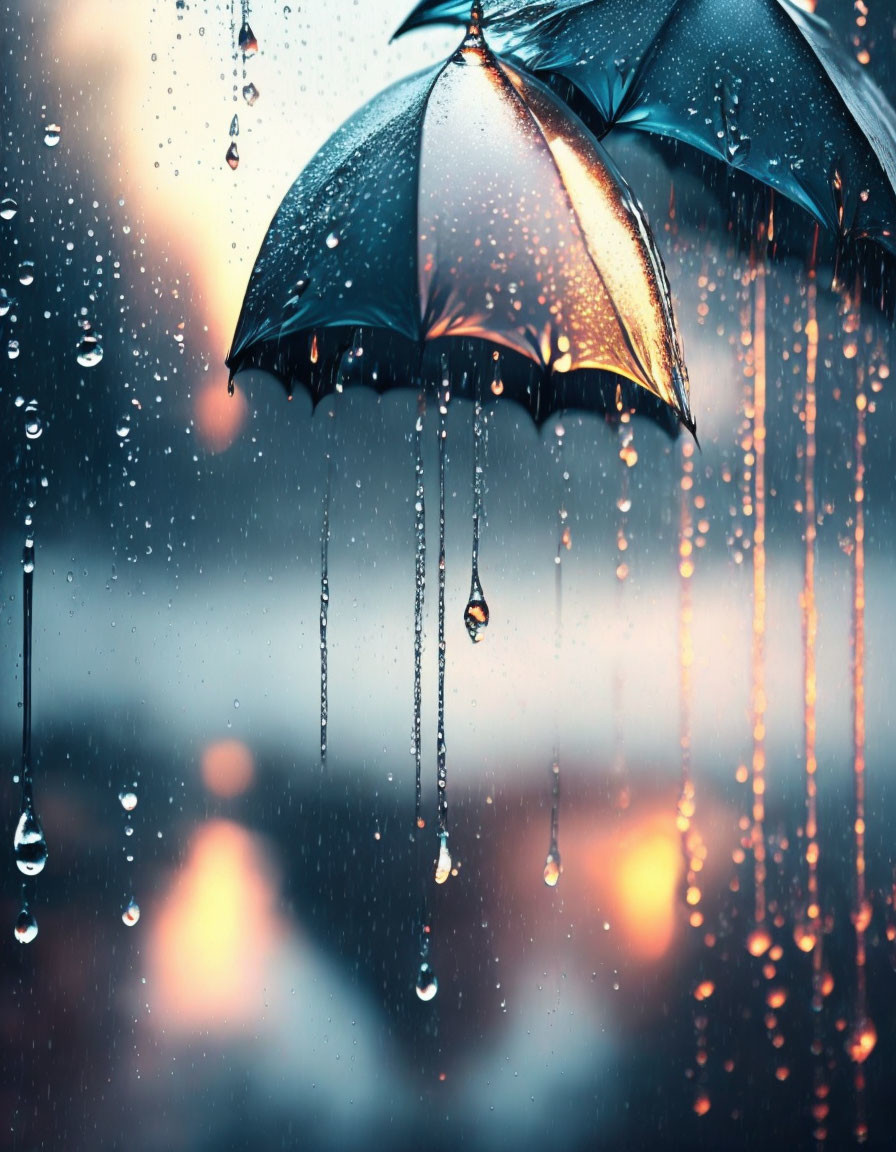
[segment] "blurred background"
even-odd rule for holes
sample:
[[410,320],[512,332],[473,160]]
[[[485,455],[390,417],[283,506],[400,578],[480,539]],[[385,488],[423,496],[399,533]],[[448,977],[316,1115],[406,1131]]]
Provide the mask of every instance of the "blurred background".
[[[683,449],[653,427],[569,414],[538,431],[525,412],[499,402],[488,409],[480,573],[492,618],[483,644],[471,645],[462,622],[470,580],[472,438],[467,404],[449,409],[446,732],[455,877],[433,889],[435,770],[436,425],[428,424],[425,451],[430,559],[424,657],[425,833],[420,851],[413,828],[414,393],[346,392],[318,409],[259,374],[243,376],[229,399],[223,362],[258,245],[285,190],[332,130],[387,83],[448,54],[457,31],[388,40],[409,7],[403,0],[253,3],[256,56],[234,54],[241,10],[203,0],[27,0],[4,5],[0,203],[0,392],[3,488],[0,534],[0,730],[8,769],[1,788],[9,848],[0,933],[2,1148],[303,1149],[707,1148],[892,1146],[894,952],[890,687],[896,646],[892,388],[888,379],[890,318],[879,254],[868,252],[862,311],[846,311],[824,262],[818,284],[818,862],[824,944],[823,1003],[813,1008],[812,943],[805,947],[806,874],[803,633],[803,421],[810,221],[781,205],[768,275],[766,793],[769,946],[752,956],[751,755],[752,527],[749,386],[753,371],[748,234],[759,203],[711,165],[623,133],[606,142],[647,209],[669,271],[701,439],[681,491]],[[40,932],[26,947],[12,933],[23,895],[11,848],[19,807],[25,470],[35,478],[34,781],[50,861],[25,892]],[[867,785],[867,968],[856,968],[852,626],[857,373],[868,419],[865,478]],[[893,3],[818,4],[892,99],[896,96]],[[319,767],[319,540],[329,451],[333,459],[330,509],[329,758]],[[438,995],[424,1004],[414,994],[425,883]],[[545,886],[555,749],[561,762],[560,884]],[[563,646],[555,644],[559,507],[567,507],[572,548],[563,550]],[[694,813],[680,811],[683,724],[689,730]],[[876,1039],[854,1060],[862,978]],[[43,433],[27,446],[19,400],[36,400]],[[692,685],[683,720],[679,688],[683,668]],[[682,515],[689,516],[692,550],[681,554]],[[692,614],[681,632],[683,584]]]

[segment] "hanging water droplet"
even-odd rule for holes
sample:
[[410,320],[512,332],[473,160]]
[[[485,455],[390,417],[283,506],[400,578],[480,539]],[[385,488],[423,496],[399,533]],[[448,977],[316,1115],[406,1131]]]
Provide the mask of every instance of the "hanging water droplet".
[[57,124],[53,123],[45,126],[43,139],[45,145],[52,148],[57,146],[60,140],[61,134],[61,127]]
[[119,793],[119,800],[123,808],[127,812],[131,812],[136,808],[138,801],[137,795],[134,792],[126,790]]
[[230,137],[236,137],[239,133],[239,125],[238,116],[234,113],[230,126],[229,133]]
[[23,874],[33,876],[42,872],[48,857],[48,851],[42,828],[34,809],[30,805],[22,811],[14,836],[14,852],[17,866]]
[[243,86],[242,93],[243,99],[249,107],[252,107],[257,100],[260,94],[255,84],[251,82]]
[[481,588],[477,586],[473,590],[464,612],[464,622],[472,642],[479,643],[484,637],[484,631],[489,622],[489,610],[483,594]]
[[547,856],[543,875],[545,884],[549,887],[553,888],[557,886],[562,869],[559,853],[549,852]]
[[14,936],[21,944],[29,944],[35,939],[38,934],[38,926],[37,921],[33,913],[26,906],[20,912],[16,919],[14,929]]
[[447,833],[441,835],[439,853],[435,871],[435,882],[440,885],[446,882],[451,873],[452,867],[452,859],[447,846]]
[[250,57],[258,51],[258,44],[255,36],[248,22],[244,21],[240,29],[238,39],[238,47],[245,57]]
[[98,337],[94,334],[90,326],[86,325],[81,339],[76,347],[76,361],[81,367],[90,368],[100,363],[103,357],[103,349]]
[[491,385],[491,391],[496,396],[502,395],[504,390],[504,386],[501,374],[501,368],[500,355],[497,351],[493,353],[494,360],[493,377]]
[[12,220],[16,215],[18,208],[16,201],[10,197],[5,197],[0,202],[0,219],[7,220]]
[[424,1002],[429,1002],[436,996],[438,989],[438,981],[431,967],[428,962],[425,961],[420,964],[416,982],[416,993],[419,999]]
[[239,153],[235,142],[231,142],[226,154],[225,159],[227,163],[232,170],[236,170],[239,164]]
[[140,917],[140,908],[136,901],[132,898],[122,913],[122,922],[129,927],[135,926]]

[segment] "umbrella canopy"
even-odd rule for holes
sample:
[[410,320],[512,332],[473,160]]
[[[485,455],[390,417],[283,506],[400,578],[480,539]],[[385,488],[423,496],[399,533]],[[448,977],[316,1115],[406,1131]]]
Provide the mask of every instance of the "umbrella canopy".
[[[572,83],[598,113],[604,131],[617,124],[682,140],[761,180],[808,210],[820,223],[844,235],[871,238],[896,253],[896,113],[877,86],[835,38],[828,25],[788,0],[643,0],[634,11],[630,0],[494,0],[488,8],[486,24],[495,47],[530,70]],[[468,0],[421,0],[398,32],[429,24],[465,21]]]
[[455,393],[471,393],[484,372],[493,390],[525,404],[539,422],[560,408],[576,407],[613,413],[619,405],[648,413],[676,431],[679,420],[692,430],[687,377],[664,270],[644,216],[632,193],[588,130],[544,85],[493,56],[474,19],[460,48],[447,62],[402,81],[375,98],[333,135],[287,193],[268,231],[252,274],[227,363],[232,374],[251,366],[275,372],[291,390],[297,381],[309,389],[315,401],[344,382],[363,382],[382,389],[441,379],[447,370]]

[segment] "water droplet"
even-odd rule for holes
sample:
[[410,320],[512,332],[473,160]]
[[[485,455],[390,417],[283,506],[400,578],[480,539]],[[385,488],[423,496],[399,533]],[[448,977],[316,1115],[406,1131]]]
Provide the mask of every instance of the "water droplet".
[[340,236],[337,230],[333,230],[328,233],[325,241],[327,248],[334,249],[340,244]]
[[44,130],[44,144],[48,147],[56,147],[60,141],[61,133],[61,127],[57,124],[53,123],[46,126]]
[[138,801],[136,794],[131,791],[123,791],[119,793],[119,800],[123,808],[127,812],[131,812],[136,808]]
[[244,21],[240,29],[238,39],[238,47],[245,57],[249,57],[255,54],[258,50],[258,44],[255,36],[248,22]]
[[24,261],[19,265],[18,274],[18,281],[24,286],[30,286],[34,281],[34,268],[35,266],[33,261]]
[[440,838],[440,848],[435,873],[435,882],[440,885],[446,882],[451,873],[452,867],[452,859],[447,846],[447,834],[442,834]]
[[0,289],[0,317],[5,316],[14,302],[14,300],[8,296],[6,289]]
[[15,922],[14,931],[14,936],[20,943],[25,944],[31,943],[35,939],[38,934],[38,926],[36,918],[30,910],[26,907],[21,910]]
[[253,106],[260,94],[255,84],[251,82],[243,86],[242,95],[244,100],[249,107]]
[[489,622],[489,610],[481,589],[473,590],[473,592],[464,612],[464,622],[472,642],[479,643],[484,637],[484,631]]
[[562,870],[559,853],[549,852],[547,856],[543,875],[545,884],[549,887],[553,888],[557,886]]
[[416,993],[419,999],[424,1002],[429,1002],[436,996],[438,989],[438,981],[430,965],[424,961],[420,966],[416,982]]
[[135,926],[140,917],[140,910],[139,906],[135,900],[131,899],[122,914],[122,922],[129,927]]
[[0,219],[7,220],[12,220],[16,215],[18,208],[16,201],[9,197],[5,197],[0,202]]
[[103,357],[103,349],[98,337],[94,335],[90,327],[85,328],[84,333],[76,348],[76,360],[81,367],[88,368],[95,366],[100,363]]
[[230,137],[236,137],[239,133],[239,125],[238,116],[234,113],[230,126],[229,133]]
[[239,153],[235,142],[231,142],[225,157],[227,163],[232,170],[236,170],[239,164]]
[[21,814],[14,837],[14,852],[17,866],[22,873],[31,876],[41,873],[47,861],[48,851],[41,825],[33,808],[29,806]]
[[131,429],[128,423],[122,420],[116,427],[116,435],[121,439],[126,439],[129,435]]
[[36,405],[33,401],[25,408],[25,434],[27,439],[32,441],[40,438],[43,432],[43,426]]

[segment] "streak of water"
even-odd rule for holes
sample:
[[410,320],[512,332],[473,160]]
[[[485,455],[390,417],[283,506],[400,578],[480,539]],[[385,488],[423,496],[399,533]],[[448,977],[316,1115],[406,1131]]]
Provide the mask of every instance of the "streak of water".
[[330,535],[330,508],[332,477],[332,455],[327,452],[327,472],[321,532],[321,573],[319,629],[320,633],[320,760],[321,768],[325,771],[327,764],[328,732],[328,650],[327,632],[330,593],[329,591],[328,558]]
[[445,679],[446,657],[445,622],[445,554],[447,427],[448,405],[450,401],[450,384],[444,364],[439,402],[438,443],[439,478],[439,549],[438,572],[438,678],[437,731],[437,816],[439,843],[439,853],[435,871],[435,883],[444,884],[451,872],[452,862],[447,846],[449,833],[448,825],[447,773],[445,727]]
[[483,501],[483,444],[484,436],[479,378],[477,373],[475,388],[473,423],[473,529],[470,594],[464,613],[464,622],[472,642],[477,643],[484,639],[484,632],[489,622],[489,609],[483,593],[479,572],[480,527]]
[[425,395],[421,392],[418,402],[418,411],[415,427],[415,595],[414,618],[414,672],[412,744],[415,761],[415,830],[422,829],[425,825],[422,809],[422,751],[421,728],[422,698],[422,659],[426,569],[425,498],[423,448],[423,440],[425,409]]

